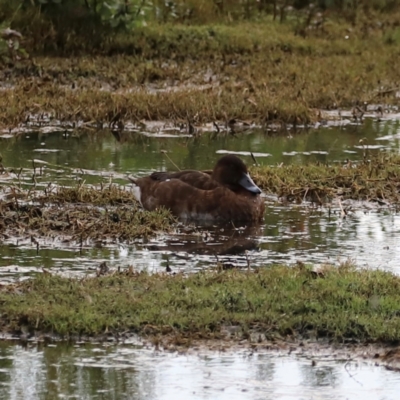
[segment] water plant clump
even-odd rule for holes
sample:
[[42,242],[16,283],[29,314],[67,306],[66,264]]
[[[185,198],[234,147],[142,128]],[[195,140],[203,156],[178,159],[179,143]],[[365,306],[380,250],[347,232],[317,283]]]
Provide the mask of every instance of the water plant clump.
[[349,264],[344,264],[338,267],[328,266],[316,270],[300,263],[296,267],[278,266],[258,269],[253,271],[223,271],[219,269],[191,275],[152,274],[135,272],[131,269],[116,271],[108,276],[92,277],[76,280],[49,274],[40,274],[31,280],[0,288],[1,327],[3,331],[19,335],[23,332],[33,334],[58,334],[65,338],[82,335],[93,336],[107,334],[117,336],[123,332],[132,332],[159,338],[166,341],[173,338],[187,344],[196,339],[246,339],[255,343],[264,340],[309,338],[313,339],[328,338],[337,342],[356,339],[359,343],[376,342],[386,343],[400,340],[400,320],[397,316],[400,297],[400,278],[391,273],[377,270],[357,269]]
[[395,154],[385,153],[369,156],[366,149],[363,161],[356,163],[348,162],[341,164],[330,164],[312,163],[300,166],[296,165],[265,166],[253,167],[251,173],[257,183],[265,192],[273,193],[292,201],[300,202],[307,199],[321,204],[334,198],[374,201],[384,204],[400,204],[400,157]]
[[172,227],[175,220],[167,210],[162,209],[152,212],[142,210],[132,194],[113,185],[107,186],[101,189],[79,185],[73,188],[60,188],[49,193],[45,192],[31,192],[20,190],[11,190],[0,202],[0,237],[7,238],[13,237],[22,238],[28,238],[37,243],[38,239],[57,240],[67,243],[72,242],[83,243],[83,241],[91,243],[95,242],[104,243],[128,242],[133,239],[151,236],[161,231],[169,231]]

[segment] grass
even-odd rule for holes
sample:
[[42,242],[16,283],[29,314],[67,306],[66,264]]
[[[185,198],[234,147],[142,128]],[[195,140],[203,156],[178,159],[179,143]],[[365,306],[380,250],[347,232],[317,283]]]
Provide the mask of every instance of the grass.
[[[96,1],[72,1],[67,4],[27,5],[19,6],[23,1],[12,1],[1,0],[0,19],[11,24],[12,28],[22,32],[25,38],[24,42],[31,50],[63,53],[119,51],[121,46],[124,52],[130,48],[137,48],[138,37],[137,32],[141,32],[140,25],[153,25],[169,23],[188,26],[215,25],[233,25],[247,21],[247,23],[260,22],[272,24],[279,20],[299,35],[304,36],[320,35],[335,32],[337,26],[347,26],[364,35],[376,30],[390,31],[397,26],[400,8],[393,0],[363,1],[345,4],[341,2],[323,2],[325,6],[314,4],[310,8],[305,1],[271,2],[245,2],[238,0],[223,4],[217,4],[212,0],[204,0],[200,2],[176,1],[168,4],[160,0],[146,5],[139,14],[133,5],[126,21],[115,29],[110,26],[113,13],[103,12],[96,5]],[[193,39],[186,34],[179,39],[184,43]],[[114,14],[114,24],[119,15]],[[129,32],[129,35],[119,34],[121,32]],[[137,21],[133,27],[133,20]],[[290,8],[290,3],[295,6]],[[123,25],[127,29],[121,29]]]
[[376,28],[364,31],[344,24],[327,24],[322,32],[303,37],[295,34],[289,25],[281,25],[268,21],[250,23],[244,22],[227,25],[188,26],[176,24],[153,25],[138,29],[130,36],[123,36],[101,55],[88,54],[66,58],[39,56],[11,68],[5,68],[0,74],[4,82],[11,85],[11,89],[3,90],[0,98],[1,126],[10,128],[18,126],[45,112],[60,123],[83,122],[98,126],[102,124],[136,122],[143,120],[174,120],[178,123],[189,120],[194,124],[215,121],[226,121],[237,118],[265,124],[271,121],[299,124],[320,119],[318,109],[334,108],[376,103],[399,104],[396,94],[400,73],[394,66],[399,55],[395,30],[382,32]]
[[209,271],[188,276],[139,273],[130,271],[97,278],[71,279],[39,273],[34,279],[11,286],[3,286],[0,292],[0,311],[3,331],[15,333],[40,331],[68,337],[74,335],[96,336],[105,333],[116,334],[127,331],[150,335],[173,334],[182,338],[221,338],[223,329],[230,326],[241,327],[242,337],[248,338],[258,334],[269,339],[280,338],[328,338],[338,342],[349,339],[355,339],[361,342],[394,342],[400,340],[400,278],[388,272],[373,270],[358,270],[351,266],[326,267],[317,274],[300,263],[295,267],[278,266],[260,269],[253,272],[233,271]]
[[251,173],[258,185],[267,193],[277,194],[290,200],[300,202],[307,198],[320,204],[335,197],[346,199],[376,201],[386,204],[400,204],[400,157],[395,154],[382,153],[370,158],[364,149],[364,160],[358,163],[335,164],[331,165],[322,164],[290,165],[253,167]]

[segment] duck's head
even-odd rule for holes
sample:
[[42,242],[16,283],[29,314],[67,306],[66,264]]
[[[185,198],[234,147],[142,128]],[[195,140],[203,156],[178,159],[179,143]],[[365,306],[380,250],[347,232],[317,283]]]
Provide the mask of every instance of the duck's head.
[[213,179],[235,191],[236,190],[243,188],[248,191],[255,194],[260,194],[261,190],[253,181],[249,174],[246,166],[242,160],[235,155],[229,154],[219,159],[214,168],[212,175]]

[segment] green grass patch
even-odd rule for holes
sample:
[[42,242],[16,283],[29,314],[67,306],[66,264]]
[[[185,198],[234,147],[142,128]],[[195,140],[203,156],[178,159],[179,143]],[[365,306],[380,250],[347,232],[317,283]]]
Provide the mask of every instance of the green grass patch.
[[270,339],[291,337],[330,338],[336,341],[355,339],[361,342],[392,342],[400,340],[400,278],[388,272],[373,270],[358,270],[348,265],[337,267],[326,267],[317,274],[303,265],[293,267],[279,266],[259,269],[253,272],[233,271],[211,271],[190,275],[151,275],[147,273],[117,273],[111,276],[77,280],[42,274],[31,280],[8,287],[3,287],[0,292],[0,311],[3,331],[16,333],[36,330],[65,336],[82,335],[116,334],[126,331],[136,332],[140,334],[177,334],[187,338],[220,338],[224,327],[239,326],[245,338],[255,332]]

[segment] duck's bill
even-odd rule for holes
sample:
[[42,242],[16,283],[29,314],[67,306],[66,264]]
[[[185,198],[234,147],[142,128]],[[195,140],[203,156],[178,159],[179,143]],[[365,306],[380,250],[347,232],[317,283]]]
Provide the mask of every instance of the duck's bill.
[[241,179],[240,179],[238,183],[244,188],[249,191],[256,194],[260,194],[262,192],[260,188],[256,185],[248,173],[245,174],[244,173]]

